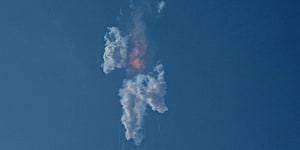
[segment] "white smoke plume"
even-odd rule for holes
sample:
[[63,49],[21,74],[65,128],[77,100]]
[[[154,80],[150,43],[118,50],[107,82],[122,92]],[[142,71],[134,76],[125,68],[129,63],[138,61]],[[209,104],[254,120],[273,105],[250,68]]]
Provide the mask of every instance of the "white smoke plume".
[[[120,100],[123,110],[121,121],[126,130],[125,135],[127,140],[132,139],[137,146],[141,144],[144,137],[142,130],[143,128],[144,118],[147,106],[148,106],[154,111],[161,113],[163,113],[168,110],[164,100],[164,96],[166,93],[166,83],[164,80],[164,70],[163,65],[160,64],[156,66],[152,72],[147,73],[147,68],[146,57],[149,50],[148,40],[146,34],[146,25],[143,19],[144,13],[148,13],[142,7],[140,8],[135,4],[133,0],[130,1],[131,18],[129,23],[132,25],[129,29],[129,36],[122,36],[120,30],[116,27],[109,27],[107,32],[104,37],[105,43],[105,49],[103,57],[104,63],[102,64],[103,72],[107,74],[116,69],[125,69],[129,77],[128,79],[124,79],[123,86],[119,91]],[[156,8],[159,14],[163,9],[166,3],[162,1],[158,3]],[[123,11],[120,11],[121,16],[123,16]]]
[[165,104],[164,100],[164,96],[166,92],[166,84],[164,80],[164,72],[162,64],[155,66],[154,72],[147,75],[142,74],[138,74],[134,79],[128,80],[124,80],[123,87],[119,92],[119,96],[121,97],[121,102],[123,109],[123,114],[121,120],[126,130],[126,140],[133,139],[136,145],[140,145],[143,139],[143,135],[142,130],[144,114],[146,110],[146,106],[149,105],[153,111],[158,111],[159,113],[163,113],[168,110]]
[[157,6],[157,10],[158,14],[160,14],[164,8],[166,4],[166,2],[164,1],[160,1]]
[[116,69],[114,68],[121,68],[125,67],[127,60],[127,37],[122,37],[120,33],[120,30],[116,27],[108,27],[108,31],[109,30],[105,35],[104,37],[105,43],[105,51],[103,56],[104,62],[102,65],[103,69],[103,72],[107,74],[114,70]]

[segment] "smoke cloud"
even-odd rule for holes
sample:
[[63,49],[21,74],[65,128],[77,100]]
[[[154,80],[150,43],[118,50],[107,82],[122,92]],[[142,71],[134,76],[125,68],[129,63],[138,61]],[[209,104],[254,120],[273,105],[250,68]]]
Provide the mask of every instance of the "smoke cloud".
[[121,98],[121,102],[124,112],[121,119],[122,123],[126,130],[126,140],[133,139],[136,145],[140,145],[143,139],[142,128],[144,116],[146,110],[146,106],[149,105],[152,109],[154,111],[161,113],[163,113],[168,110],[164,102],[164,96],[166,92],[166,84],[164,80],[164,72],[163,67],[160,63],[160,65],[156,66],[153,73],[150,73],[146,75],[142,74],[138,74],[134,79],[124,80],[123,88],[119,90],[119,95]]
[[122,68],[126,66],[127,58],[127,37],[122,37],[120,33],[120,30],[116,27],[108,27],[108,31],[109,30],[105,35],[104,37],[105,43],[105,51],[103,56],[104,62],[102,65],[103,69],[103,72],[107,74],[114,70],[116,69],[114,68]]
[[[142,131],[143,127],[145,113],[148,105],[154,112],[165,113],[168,109],[165,103],[164,97],[166,93],[166,83],[164,80],[164,68],[162,64],[158,64],[151,72],[146,72],[147,65],[145,59],[149,50],[148,46],[148,42],[146,34],[146,26],[143,20],[143,14],[145,13],[142,8],[138,8],[133,1],[130,1],[130,6],[131,10],[129,34],[125,36],[122,36],[120,30],[116,27],[109,27],[107,32],[104,37],[105,45],[105,50],[103,55],[104,63],[102,64],[103,72],[108,75],[112,70],[125,68],[128,78],[123,80],[123,87],[119,91],[120,101],[122,106],[123,112],[121,119],[121,121],[125,128],[125,136],[127,140],[132,139],[137,146],[142,143],[144,136]],[[161,1],[157,6],[158,13],[160,14],[165,5],[165,1]]]

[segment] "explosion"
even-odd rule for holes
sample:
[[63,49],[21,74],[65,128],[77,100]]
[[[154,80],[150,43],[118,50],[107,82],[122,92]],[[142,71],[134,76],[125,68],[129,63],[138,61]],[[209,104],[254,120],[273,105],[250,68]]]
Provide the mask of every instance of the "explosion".
[[137,72],[142,72],[145,68],[145,66],[143,58],[145,54],[145,52],[140,50],[141,49],[137,46],[135,46],[132,50],[129,55],[129,63],[132,69]]
[[[119,89],[120,100],[123,110],[121,121],[125,128],[125,136],[127,140],[133,139],[136,146],[141,144],[144,137],[143,132],[144,117],[146,112],[147,106],[150,106],[152,110],[163,114],[168,109],[164,101],[164,96],[166,93],[166,83],[164,80],[164,68],[162,64],[158,64],[154,67],[149,66],[154,70],[146,73],[146,65],[145,61],[147,51],[149,51],[148,46],[148,40],[146,34],[146,26],[143,20],[143,9],[138,9],[135,7],[131,7],[132,11],[130,33],[127,35],[122,35],[121,31],[116,27],[109,27],[107,32],[104,37],[105,43],[105,51],[103,56],[104,62],[102,65],[104,73],[108,74],[117,68],[125,68],[125,69],[129,75],[128,78],[123,80],[123,87]],[[159,15],[166,2],[162,1],[157,8]],[[133,2],[130,3],[133,6]]]

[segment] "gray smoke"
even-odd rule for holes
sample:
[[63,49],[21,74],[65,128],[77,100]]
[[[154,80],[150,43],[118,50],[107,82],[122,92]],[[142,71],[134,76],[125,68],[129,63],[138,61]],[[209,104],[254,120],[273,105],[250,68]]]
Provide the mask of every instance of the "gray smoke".
[[103,72],[107,74],[114,70],[116,69],[114,68],[122,68],[126,66],[127,58],[127,37],[122,37],[120,33],[120,30],[116,27],[108,27],[108,31],[109,30],[105,35],[104,37],[105,43],[105,51],[103,56],[104,62],[102,65],[103,69]]
[[154,67],[154,72],[147,75],[142,74],[138,74],[134,79],[124,80],[123,88],[119,90],[119,95],[121,98],[121,102],[123,109],[123,114],[121,120],[126,130],[126,140],[133,139],[136,145],[140,145],[143,139],[143,135],[142,130],[144,115],[146,110],[146,106],[149,105],[152,109],[154,111],[161,113],[163,113],[168,110],[165,104],[164,100],[164,96],[166,92],[166,84],[164,80],[164,72],[163,67],[161,64]]

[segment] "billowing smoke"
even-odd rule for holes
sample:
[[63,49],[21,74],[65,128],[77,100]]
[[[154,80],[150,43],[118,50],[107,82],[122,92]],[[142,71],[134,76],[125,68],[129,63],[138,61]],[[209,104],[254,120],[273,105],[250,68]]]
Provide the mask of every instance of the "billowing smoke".
[[105,43],[105,51],[103,56],[104,62],[102,65],[103,69],[103,71],[107,74],[114,70],[116,69],[114,68],[122,68],[126,66],[127,60],[127,37],[122,37],[118,28],[114,27],[109,27],[108,30],[109,30],[104,37]]
[[147,75],[142,74],[138,74],[137,76],[132,79],[128,80],[124,80],[123,87],[119,92],[119,96],[121,97],[121,102],[124,112],[122,116],[121,120],[126,130],[126,136],[127,140],[133,139],[136,145],[140,144],[143,138],[142,129],[144,115],[147,104],[151,107],[153,111],[158,111],[159,113],[163,113],[168,110],[164,102],[164,96],[166,92],[166,84],[164,80],[164,72],[162,64],[155,66],[154,72]]
[[[107,32],[104,37],[105,43],[105,51],[103,56],[104,62],[102,66],[104,73],[108,74],[117,68],[124,68],[129,77],[123,81],[123,86],[119,91],[120,100],[123,110],[123,114],[121,118],[122,123],[126,129],[125,136],[127,140],[133,139],[135,144],[136,145],[140,145],[144,137],[143,132],[143,128],[144,118],[147,106],[150,106],[152,110],[161,113],[163,113],[168,110],[164,100],[164,96],[166,93],[166,83],[164,80],[164,68],[162,64],[158,64],[151,72],[146,72],[146,61],[147,51],[149,51],[146,33],[146,26],[143,20],[143,14],[142,9],[138,9],[131,0],[130,7],[133,12],[131,12],[131,19],[130,19],[132,27],[129,29],[130,33],[128,35],[122,36],[121,31],[116,27],[109,27]],[[165,1],[161,1],[155,9],[160,13],[165,5]]]

